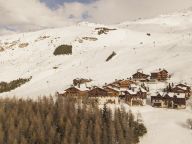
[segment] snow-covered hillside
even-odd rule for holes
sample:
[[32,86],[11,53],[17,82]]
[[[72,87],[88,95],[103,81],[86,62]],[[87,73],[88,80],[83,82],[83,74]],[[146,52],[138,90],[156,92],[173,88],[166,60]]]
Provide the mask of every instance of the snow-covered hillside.
[[[148,20],[141,20],[133,22],[127,22],[116,25],[107,26],[85,22],[67,27],[56,29],[50,29],[34,32],[0,37],[0,81],[4,81],[8,82],[20,78],[28,78],[32,75],[32,80],[24,85],[10,92],[0,94],[1,97],[8,96],[16,96],[24,98],[28,97],[35,98],[38,96],[53,94],[57,91],[61,92],[71,84],[74,78],[91,78],[95,84],[101,85],[107,82],[111,82],[115,79],[126,78],[131,76],[137,70],[142,68],[145,73],[149,73],[158,68],[166,68],[172,75],[172,81],[178,82],[183,81],[192,84],[192,12],[189,11],[165,16],[161,16],[157,18]],[[182,111],[173,110],[155,109],[149,106],[136,109],[141,112],[148,129],[148,134],[143,139],[141,143],[148,144],[163,144],[167,143],[172,144],[190,144],[189,140],[192,134],[188,129],[182,126],[187,118],[191,115],[191,111],[187,110],[180,110]],[[63,44],[73,45],[73,54],[58,56],[53,55],[55,48]],[[117,28],[111,31],[106,34],[98,35],[98,30],[94,29],[100,27]],[[114,51],[118,54],[106,63],[107,57]],[[89,40],[83,40],[83,37],[97,38],[97,41]]]
[[[109,26],[104,27],[114,28],[118,29],[107,33],[109,34],[98,35],[95,28],[104,26],[85,22],[72,26],[56,29],[49,29],[36,32],[5,36],[0,37],[0,46],[6,50],[0,53],[0,81],[8,81],[22,77],[26,77],[33,76],[32,80],[27,84],[9,93],[4,93],[0,95],[30,96],[39,95],[47,95],[55,93],[55,91],[61,91],[71,84],[72,80],[77,77],[92,78],[96,84],[102,84],[106,82],[112,81],[117,78],[126,78],[131,76],[136,70],[141,68],[144,71],[149,73],[151,71],[158,68],[166,68],[173,74],[175,82],[183,80],[192,83],[192,34],[191,22],[192,16],[192,12],[180,13],[168,16],[162,16],[155,19],[123,23],[119,25]],[[71,44],[73,47],[73,55],[55,56],[53,54],[56,47],[63,44]],[[94,37],[99,40],[96,41],[83,40],[83,43],[79,42],[82,37]],[[107,62],[105,60],[112,52],[114,50],[117,54],[111,61]],[[19,48],[19,44],[28,43],[28,46],[23,48]],[[152,35],[148,37],[147,32]],[[56,69],[52,68],[54,67],[59,67]]]

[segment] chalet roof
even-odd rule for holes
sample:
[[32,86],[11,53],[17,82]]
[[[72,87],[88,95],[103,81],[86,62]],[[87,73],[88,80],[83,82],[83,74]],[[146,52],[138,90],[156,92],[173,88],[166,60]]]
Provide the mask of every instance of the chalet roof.
[[170,92],[172,93],[159,93],[155,96],[157,97],[161,96],[163,97],[170,96],[168,97],[173,98],[175,96],[178,98],[185,98],[185,94],[181,93],[174,93]]
[[178,88],[183,90],[187,90],[187,87],[176,86],[175,88]]
[[179,93],[175,93],[175,95],[173,95],[178,97],[176,98],[186,98],[185,94],[181,93],[177,94]]
[[140,92],[146,93],[147,91],[141,87],[137,85],[133,85],[133,87],[129,87],[131,88],[126,91],[127,92],[132,95],[134,95]]
[[132,95],[136,95],[138,92],[139,91],[127,90],[128,93]]
[[152,96],[150,97],[158,97],[159,99],[159,97],[163,98],[163,96],[159,93],[158,92]]
[[129,89],[127,88],[120,88],[121,93],[123,91],[127,91]]
[[109,86],[105,86],[104,89],[105,90],[109,91],[107,90],[109,89],[113,91],[118,92],[121,90],[113,88]]
[[132,84],[137,83],[131,80],[127,79],[125,80],[119,80],[118,83],[122,84],[127,83],[130,84],[128,83]]
[[97,86],[96,86],[90,90],[88,91],[96,90],[94,89],[99,89],[99,90],[107,92],[106,90]]
[[79,89],[73,86],[72,86],[68,88],[64,91],[69,91],[73,90],[80,91]]
[[168,71],[164,69],[157,69],[151,72],[152,73],[158,73],[164,71],[167,73],[168,73]]
[[191,87],[184,84],[180,84],[182,83],[178,84],[177,83],[176,87],[184,87],[182,88],[186,87],[184,88],[189,88]]
[[105,86],[109,88],[110,88],[119,92],[120,92],[120,88],[115,86],[109,85]]
[[82,84],[80,87],[80,88],[76,86],[76,88],[82,91],[88,91],[89,89],[90,88],[86,87],[86,85]]
[[140,86],[135,84],[131,84],[129,88],[130,89],[131,89],[138,92],[140,91],[143,92],[147,92],[145,89]]
[[145,89],[141,88],[140,87],[140,91],[143,92],[147,92]]
[[145,74],[142,72],[137,71],[134,75],[133,73],[133,76],[140,74],[144,76],[148,76],[150,75]]
[[109,84],[106,85],[106,86],[114,88],[120,89],[120,88],[117,84],[111,83]]
[[138,85],[134,84],[131,84],[130,87],[133,88],[138,88]]

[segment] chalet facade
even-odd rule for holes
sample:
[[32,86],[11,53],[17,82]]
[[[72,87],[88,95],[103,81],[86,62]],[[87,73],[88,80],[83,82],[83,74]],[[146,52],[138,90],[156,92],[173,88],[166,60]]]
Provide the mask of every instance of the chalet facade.
[[120,93],[119,90],[116,89],[109,86],[104,86],[103,89],[107,91],[107,95],[112,97],[119,96]]
[[168,79],[169,78],[169,74],[167,70],[163,69],[163,70],[160,69],[151,73],[151,78],[150,76],[151,80],[153,80],[164,81]]
[[115,87],[124,88],[128,88],[131,84],[135,84],[137,83],[131,80],[127,79],[128,80],[118,80],[110,84],[117,86]]
[[146,82],[150,80],[148,79],[149,75],[142,73],[144,72],[139,72],[138,70],[138,72],[132,75],[133,80],[144,82]]
[[183,107],[183,109],[186,108],[186,101],[185,94],[168,93],[161,94],[159,93],[155,96],[151,96],[151,103],[153,107],[168,108],[182,109]]
[[171,89],[172,92],[177,93],[181,93],[185,94],[187,99],[191,96],[191,87],[184,84],[179,84],[177,85]]
[[140,106],[146,105],[147,93],[147,91],[142,88],[138,86],[136,87],[132,87],[128,89],[128,90],[124,92],[124,94],[120,96],[123,100],[131,106],[136,105],[142,105]]
[[90,98],[97,99],[100,105],[101,104],[109,104],[107,103],[115,104],[119,103],[119,93],[116,93],[118,92],[112,89],[104,87],[106,88],[102,88],[96,87],[94,88],[93,89],[88,91],[88,97]]
[[81,91],[75,87],[71,87],[67,89],[66,88],[64,95],[65,96],[80,96]]
[[83,91],[73,86],[65,90],[63,94],[59,94],[59,95],[69,97],[78,97],[87,96],[88,95],[88,91],[87,90],[83,90]]
[[91,97],[104,97],[108,96],[108,92],[105,90],[101,88],[97,87],[94,88],[88,91],[88,96]]

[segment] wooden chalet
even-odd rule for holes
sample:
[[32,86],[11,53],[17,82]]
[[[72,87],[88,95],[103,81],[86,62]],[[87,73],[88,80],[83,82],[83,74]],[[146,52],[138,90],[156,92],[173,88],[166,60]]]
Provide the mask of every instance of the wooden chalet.
[[96,87],[88,91],[88,97],[90,98],[97,99],[97,102],[99,102],[99,104],[107,104],[109,103],[114,104],[119,103],[119,95],[118,91],[115,90],[111,88],[106,87],[102,88]]
[[109,96],[116,97],[114,96],[119,96],[120,92],[116,89],[109,86],[104,86],[103,89],[107,91],[107,95]]
[[186,101],[185,94],[168,93],[161,94],[159,93],[155,96],[151,96],[151,103],[153,107],[168,108],[179,108],[177,109],[182,108],[180,109],[185,108],[186,108]]
[[140,106],[146,105],[147,93],[147,91],[142,88],[138,86],[136,87],[132,87],[128,89],[128,90],[124,92],[124,94],[120,96],[121,98],[125,100],[125,102],[129,104],[130,106],[137,105],[142,105]]
[[59,95],[70,97],[77,97],[86,96],[87,95],[87,91],[85,90],[83,91],[73,86],[69,88],[65,90],[66,91],[62,94]]
[[149,81],[148,77],[150,76],[146,74],[145,74],[142,72],[136,71],[138,72],[132,75],[133,80],[144,82],[145,82]]
[[97,87],[94,88],[88,91],[88,96],[91,97],[104,97],[108,96],[108,92],[104,89]]
[[176,85],[175,87],[173,87],[171,91],[175,93],[183,93],[187,96],[185,97],[188,98],[191,96],[191,90],[190,86],[188,86],[184,84],[180,84]]
[[169,74],[167,70],[163,69],[164,70],[160,69],[159,70],[152,72],[151,73],[151,78],[150,76],[151,80],[153,80],[164,81],[168,79],[169,78]]
[[112,83],[114,85],[120,88],[128,88],[131,84],[135,84],[137,83],[131,80],[127,79],[125,80],[118,80]]

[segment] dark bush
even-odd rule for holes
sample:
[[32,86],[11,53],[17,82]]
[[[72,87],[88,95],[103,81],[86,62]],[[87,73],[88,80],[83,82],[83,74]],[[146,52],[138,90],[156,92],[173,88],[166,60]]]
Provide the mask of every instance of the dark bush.
[[116,54],[114,51],[108,56],[109,57],[105,60],[107,61],[111,60]]
[[116,30],[117,29],[112,29],[104,27],[98,27],[100,28],[96,28],[94,29],[98,31],[98,35],[105,34],[106,34],[110,31]]
[[71,55],[72,53],[72,45],[62,45],[58,47],[57,47],[54,52],[54,55]]
[[6,82],[0,82],[0,93],[7,92],[15,89],[19,87],[32,79],[32,77],[25,79],[20,78],[16,80],[14,80],[8,83]]

